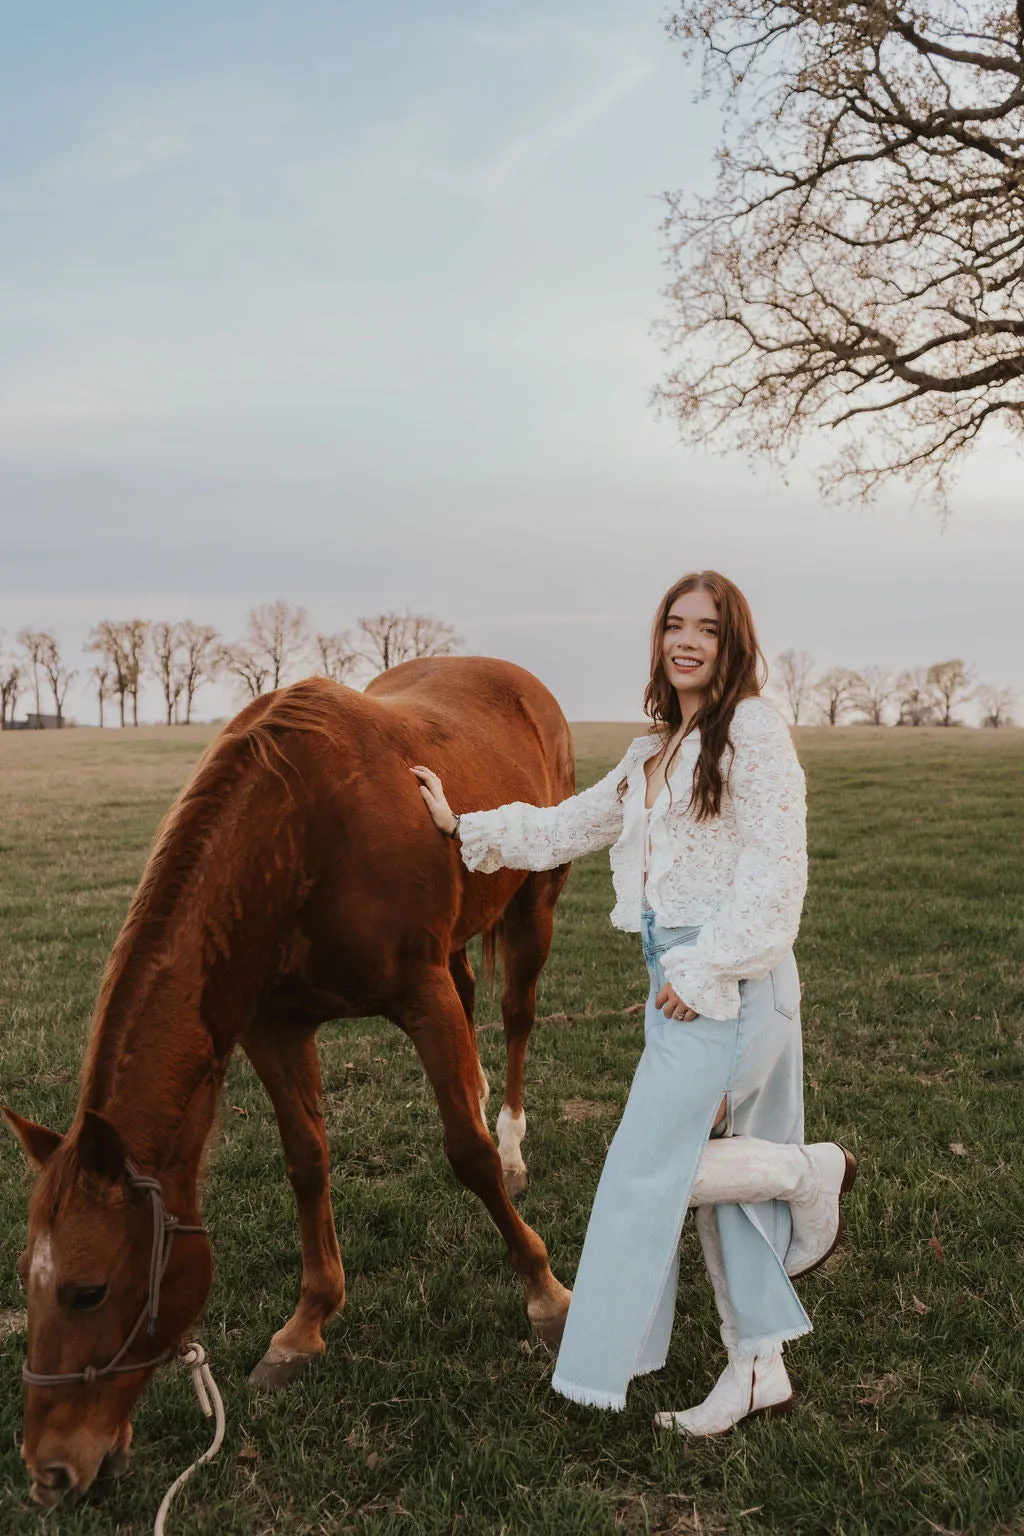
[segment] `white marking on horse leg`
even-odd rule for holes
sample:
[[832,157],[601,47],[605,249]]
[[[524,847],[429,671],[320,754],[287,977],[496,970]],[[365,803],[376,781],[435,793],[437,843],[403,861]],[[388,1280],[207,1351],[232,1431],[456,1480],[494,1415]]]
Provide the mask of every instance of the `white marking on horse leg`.
[[33,1247],[29,1273],[30,1282],[38,1286],[47,1286],[52,1282],[54,1273],[51,1238],[49,1231],[44,1231],[37,1239]]
[[521,1144],[524,1138],[526,1129],[526,1121],[525,1110],[514,1116],[506,1104],[503,1104],[497,1120],[498,1147],[502,1168],[505,1174],[514,1174],[525,1175],[526,1169],[521,1152]]
[[481,1114],[485,1127],[487,1126],[487,1106],[490,1094],[489,1082],[487,1076],[478,1061],[479,1086],[478,1090]]

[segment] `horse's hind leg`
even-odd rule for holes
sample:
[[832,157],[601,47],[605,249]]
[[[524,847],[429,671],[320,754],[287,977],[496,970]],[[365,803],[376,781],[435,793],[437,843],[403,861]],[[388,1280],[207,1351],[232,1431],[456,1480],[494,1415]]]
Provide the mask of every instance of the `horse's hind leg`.
[[552,1275],[544,1242],[520,1217],[505,1191],[499,1157],[479,1113],[476,1043],[449,972],[432,970],[424,974],[414,993],[393,1017],[413,1041],[435,1093],[442,1118],[447,1156],[457,1179],[483,1201],[506,1242],[511,1263],[527,1289],[529,1319],[539,1337],[552,1344],[560,1338],[571,1294]]
[[551,948],[555,904],[568,876],[568,867],[530,876],[518,890],[504,913],[504,983],[502,1010],[506,1047],[506,1080],[503,1104],[497,1122],[499,1154],[507,1193],[514,1197],[525,1188],[527,1172],[521,1149],[527,1125],[522,1097],[525,1057],[535,1018],[537,981]]
[[244,1037],[243,1046],[273,1103],[298,1212],[302,1251],[302,1276],[299,1305],[287,1323],[273,1335],[269,1348],[249,1377],[254,1384],[271,1387],[287,1386],[326,1350],[320,1329],[345,1303],[345,1280],[329,1196],[329,1154],[322,1113],[322,1082],[314,1030],[283,1029],[259,1022]]
[[[449,967],[453,982],[466,1015],[472,1037],[475,1042],[475,978],[469,959],[466,946],[452,952],[449,958]],[[486,1112],[490,1091],[489,1083],[478,1055],[476,1064],[479,1083],[479,1093],[481,1113],[486,1125]]]

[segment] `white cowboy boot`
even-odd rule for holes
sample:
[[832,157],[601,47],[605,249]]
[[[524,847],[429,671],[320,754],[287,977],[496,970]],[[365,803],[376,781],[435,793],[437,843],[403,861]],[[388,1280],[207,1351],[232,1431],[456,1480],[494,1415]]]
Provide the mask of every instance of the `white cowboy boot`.
[[710,1281],[721,1324],[720,1332],[722,1341],[731,1357],[739,1343],[739,1333],[729,1293],[720,1234],[714,1207],[709,1205],[697,1208],[694,1214],[694,1220],[701,1246],[707,1274]]
[[662,1412],[655,1415],[655,1423],[660,1427],[695,1436],[707,1436],[725,1433],[742,1419],[758,1415],[775,1416],[788,1414],[792,1406],[793,1391],[779,1351],[757,1356],[731,1356],[728,1365],[703,1403],[691,1409],[674,1412]]
[[841,1240],[843,1229],[839,1198],[852,1187],[856,1174],[856,1159],[840,1145],[833,1143],[802,1145],[767,1141],[751,1137],[738,1136],[709,1141],[704,1150],[690,1197],[690,1206],[765,1202],[776,1198],[788,1202],[792,1219],[792,1238],[783,1263],[790,1278],[805,1274],[822,1264]]
[[773,1349],[769,1343],[761,1353],[739,1353],[737,1328],[729,1296],[719,1232],[713,1206],[697,1208],[695,1219],[708,1274],[721,1320],[721,1335],[729,1354],[729,1363],[705,1402],[694,1408],[678,1412],[665,1412],[654,1415],[657,1426],[693,1435],[723,1434],[743,1418],[758,1414],[777,1415],[788,1413],[792,1405],[793,1391],[782,1361],[781,1344]]

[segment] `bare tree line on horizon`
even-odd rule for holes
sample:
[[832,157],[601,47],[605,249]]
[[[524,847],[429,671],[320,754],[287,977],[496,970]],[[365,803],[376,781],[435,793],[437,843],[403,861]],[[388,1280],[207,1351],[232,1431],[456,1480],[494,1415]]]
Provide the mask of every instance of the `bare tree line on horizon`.
[[[320,633],[311,628],[305,608],[280,600],[250,608],[244,635],[228,643],[213,626],[187,621],[103,620],[92,629],[82,649],[98,657],[85,674],[97,700],[100,726],[105,726],[105,706],[116,700],[120,727],[139,725],[139,696],[145,678],[155,679],[162,689],[166,724],[190,724],[196,694],[203,684],[229,677],[242,698],[252,699],[283,684],[300,667],[344,684],[417,657],[455,654],[462,642],[451,625],[428,615],[388,612],[358,619],[355,632]],[[5,651],[0,631],[0,729],[14,729],[18,698],[32,698],[35,708],[28,721],[43,727],[43,695],[48,685],[58,729],[66,725],[65,704],[70,683],[80,674],[63,660],[60,643],[52,631],[23,628],[16,637],[18,651]]]
[[[202,685],[227,676],[243,699],[253,699],[280,686],[301,667],[346,685],[415,657],[453,655],[462,643],[451,625],[427,615],[391,612],[358,619],[356,631],[314,632],[304,608],[281,600],[252,607],[243,637],[226,643],[214,627],[189,621],[103,620],[92,629],[83,649],[100,658],[86,672],[97,700],[101,728],[106,705],[116,700],[120,726],[139,725],[139,696],[143,681],[149,677],[161,685],[166,724],[191,723],[195,696]],[[909,726],[962,724],[957,711],[970,700],[981,705],[983,727],[998,728],[1016,725],[1021,702],[1015,689],[977,683],[973,671],[960,657],[899,672],[876,665],[857,670],[835,666],[820,672],[809,652],[789,649],[777,656],[768,685],[795,725],[856,723]],[[16,636],[20,654],[5,653],[0,633],[0,729],[12,729],[18,698],[31,695],[36,708],[30,719],[42,726],[42,694],[48,686],[58,728],[66,724],[64,708],[70,683],[78,674],[66,665],[53,632],[25,628]]]
[[977,683],[973,671],[960,657],[898,672],[877,664],[858,670],[835,666],[818,673],[814,659],[807,651],[786,650],[779,655],[770,678],[771,690],[787,708],[793,724],[819,723],[834,726],[856,717],[856,723],[918,727],[928,725],[951,727],[963,724],[956,711],[971,700],[980,703],[983,727],[992,728],[1015,726],[1021,700],[1013,688]]

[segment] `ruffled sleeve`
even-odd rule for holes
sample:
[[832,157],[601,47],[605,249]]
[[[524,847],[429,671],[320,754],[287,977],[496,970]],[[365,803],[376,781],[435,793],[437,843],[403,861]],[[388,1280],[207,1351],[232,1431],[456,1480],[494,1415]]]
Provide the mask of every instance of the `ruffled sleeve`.
[[619,786],[630,765],[638,744],[634,742],[621,762],[594,786],[554,806],[542,807],[517,801],[492,810],[462,814],[458,835],[464,864],[472,871],[492,873],[501,868],[540,870],[550,869],[614,843],[622,830],[623,808],[619,798]]
[[734,1019],[740,1010],[739,980],[766,976],[788,953],[796,939],[807,879],[805,781],[786,725],[769,703],[758,699],[738,705],[729,734],[735,749],[729,772],[729,791],[734,807],[741,847],[731,898],[715,916],[703,925],[696,943],[666,951],[662,958],[665,975],[679,996],[695,1011],[711,1019]]

